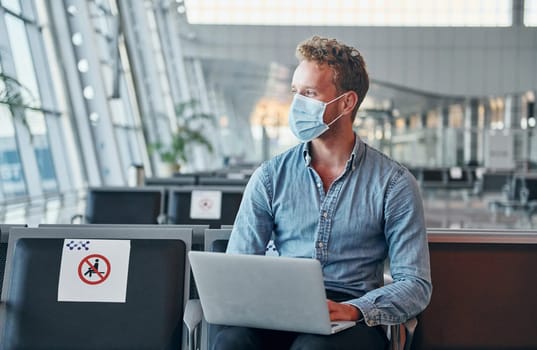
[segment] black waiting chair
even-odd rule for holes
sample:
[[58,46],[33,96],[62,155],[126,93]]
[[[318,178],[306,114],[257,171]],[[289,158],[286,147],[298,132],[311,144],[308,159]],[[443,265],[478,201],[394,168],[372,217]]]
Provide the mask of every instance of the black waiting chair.
[[[83,218],[85,223],[92,224],[159,224],[159,217],[164,213],[165,193],[164,188],[156,187],[94,187],[88,189],[86,200],[86,210]],[[77,215],[72,220],[76,217],[81,215]]]
[[20,227],[26,227],[26,225],[18,225],[0,224],[0,294],[2,290],[2,286],[4,278],[4,271],[6,262],[9,233],[11,228]]
[[[170,188],[167,209],[167,224],[198,225],[209,225],[210,228],[218,228],[224,224],[230,225],[233,224],[243,196],[244,186],[187,186],[183,187]],[[207,217],[192,215],[197,212],[194,209],[202,207],[207,208],[212,207],[216,215]],[[221,199],[219,206],[213,203],[215,195]],[[199,194],[213,194],[205,198],[195,196],[196,192]]]
[[[1,309],[2,341],[0,349],[152,349],[186,349],[189,340],[183,327],[183,318],[188,319],[188,309],[190,270],[187,255],[191,245],[192,229],[183,229],[139,226],[127,228],[98,227],[57,227],[22,229],[13,229],[10,234]],[[129,240],[130,250],[127,275],[126,296],[124,302],[71,302],[59,301],[60,268],[65,247],[75,244],[82,248],[82,243],[94,240]],[[114,272],[114,259],[107,263],[103,261],[100,269]],[[90,249],[87,254],[99,253]]]

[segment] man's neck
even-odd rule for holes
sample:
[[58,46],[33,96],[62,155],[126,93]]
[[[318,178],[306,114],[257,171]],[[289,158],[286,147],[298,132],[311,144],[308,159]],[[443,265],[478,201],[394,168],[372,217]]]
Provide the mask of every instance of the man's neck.
[[340,168],[346,165],[355,144],[355,135],[352,131],[347,133],[341,134],[334,133],[334,136],[331,136],[323,138],[319,138],[312,141],[310,150],[314,164],[330,168]]

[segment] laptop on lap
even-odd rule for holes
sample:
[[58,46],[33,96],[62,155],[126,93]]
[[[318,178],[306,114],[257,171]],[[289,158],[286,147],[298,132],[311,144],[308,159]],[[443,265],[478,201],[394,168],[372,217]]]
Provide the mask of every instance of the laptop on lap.
[[330,322],[321,267],[319,261],[311,259],[250,255],[238,255],[208,252],[190,251],[189,256],[194,278],[205,318],[209,323],[236,326],[240,326],[326,335],[335,333],[355,325],[355,322],[347,321]]

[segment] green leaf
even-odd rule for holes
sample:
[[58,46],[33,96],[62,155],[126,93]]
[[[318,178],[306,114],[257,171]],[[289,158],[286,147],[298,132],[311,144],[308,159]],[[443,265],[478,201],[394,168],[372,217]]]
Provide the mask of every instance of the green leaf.
[[154,150],[159,154],[162,161],[167,163],[176,164],[178,162],[187,163],[189,159],[190,146],[197,145],[205,147],[209,152],[213,153],[213,147],[209,139],[204,136],[202,131],[203,125],[199,125],[195,127],[191,125],[198,121],[215,123],[215,119],[214,115],[207,113],[199,112],[199,101],[195,99],[191,99],[178,103],[175,107],[175,114],[177,122],[177,129],[173,132],[171,141],[169,145],[165,145],[160,142],[150,145],[150,150]]

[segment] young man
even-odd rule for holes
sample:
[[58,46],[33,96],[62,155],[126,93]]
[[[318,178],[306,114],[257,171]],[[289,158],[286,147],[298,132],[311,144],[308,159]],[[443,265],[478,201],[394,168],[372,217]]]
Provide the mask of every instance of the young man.
[[[245,191],[228,246],[228,253],[263,254],[273,232],[275,245],[282,256],[315,258],[321,261],[331,320],[356,320],[358,325],[334,335],[326,336],[226,326],[213,339],[214,349],[384,349],[388,343],[382,326],[401,323],[421,312],[429,302],[432,289],[430,275],[428,248],[422,202],[417,184],[407,169],[364,143],[353,131],[352,126],[356,113],[368,90],[369,82],[363,59],[357,50],[335,40],[315,36],[297,47],[298,66],[293,74],[292,89],[294,96],[289,117],[290,128],[302,143],[262,164],[253,175]],[[383,286],[383,270],[385,258],[389,258],[393,283]]]

